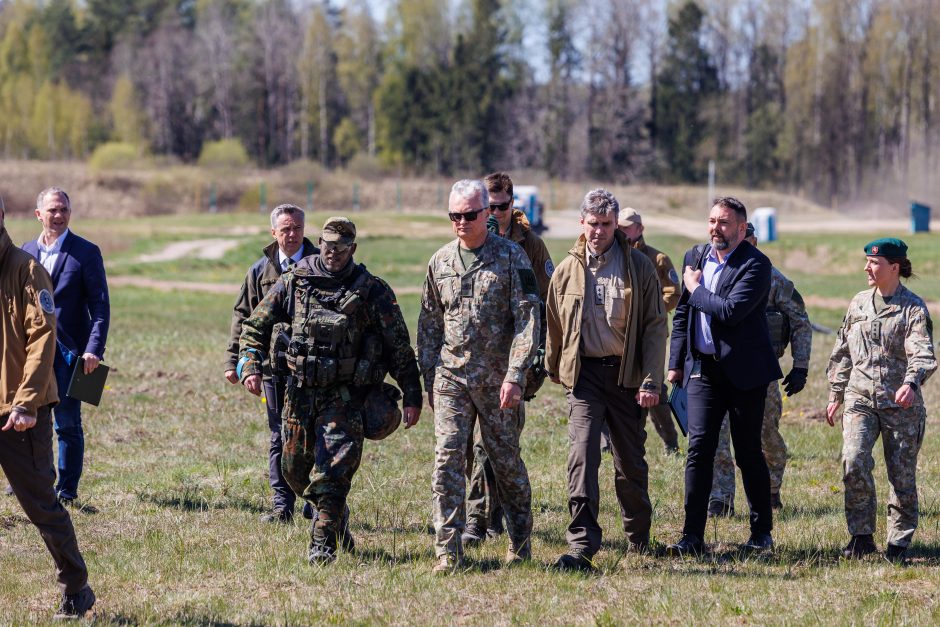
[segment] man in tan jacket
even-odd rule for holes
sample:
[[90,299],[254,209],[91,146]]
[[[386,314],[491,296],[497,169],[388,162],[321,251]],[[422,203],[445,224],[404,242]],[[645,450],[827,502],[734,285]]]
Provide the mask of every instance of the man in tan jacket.
[[645,433],[642,409],[658,405],[663,377],[667,329],[661,289],[653,263],[617,229],[619,202],[605,189],[589,191],[581,206],[582,235],[553,273],[547,300],[546,368],[552,380],[566,387],[569,406],[568,504],[572,519],[567,532],[568,551],[554,565],[561,570],[593,570],[593,557],[600,547],[602,531],[598,523],[599,494],[600,434],[603,423],[609,426],[616,475],[615,488],[628,540],[635,551],[648,548],[652,509],[648,493],[648,467],[645,460]]
[[82,557],[68,512],[58,501],[53,487],[56,476],[53,464],[51,407],[58,403],[57,386],[53,373],[56,322],[51,280],[47,272],[32,256],[13,245],[4,225],[4,214],[0,209],[0,300],[5,309],[0,326],[0,344],[3,348],[0,369],[0,465],[28,518],[38,529],[54,561],[63,598],[55,618],[75,618],[83,616],[95,603],[95,596],[87,582],[87,569]]

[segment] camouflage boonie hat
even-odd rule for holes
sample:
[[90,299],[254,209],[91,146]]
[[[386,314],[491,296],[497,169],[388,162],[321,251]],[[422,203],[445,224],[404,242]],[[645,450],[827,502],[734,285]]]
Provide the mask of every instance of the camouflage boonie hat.
[[888,258],[906,258],[908,246],[902,240],[895,238],[881,238],[868,243],[864,248],[865,256],[882,256]]
[[353,222],[344,217],[330,217],[324,224],[321,234],[321,238],[326,242],[336,242],[346,244],[351,244],[355,241],[356,235],[356,228]]
[[399,404],[403,394],[393,385],[384,382],[373,387],[372,391],[367,396],[363,406],[363,423],[364,437],[371,440],[382,440],[392,434],[400,425],[402,421],[402,414]]

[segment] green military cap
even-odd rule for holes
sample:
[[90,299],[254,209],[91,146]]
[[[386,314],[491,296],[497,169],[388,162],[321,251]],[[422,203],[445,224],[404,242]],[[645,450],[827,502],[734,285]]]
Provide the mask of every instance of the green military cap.
[[864,248],[866,256],[882,256],[888,258],[906,258],[908,246],[902,240],[895,238],[880,238],[868,243]]
[[326,242],[337,242],[345,244],[350,244],[355,241],[356,233],[356,228],[353,222],[347,218],[343,217],[330,217],[324,224],[321,234],[321,238]]

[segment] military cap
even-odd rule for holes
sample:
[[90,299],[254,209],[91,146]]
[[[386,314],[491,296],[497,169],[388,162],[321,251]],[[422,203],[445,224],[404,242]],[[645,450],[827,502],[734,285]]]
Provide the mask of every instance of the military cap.
[[908,246],[902,240],[895,238],[881,238],[869,242],[864,248],[866,256],[882,256],[888,258],[906,258]]
[[746,228],[745,237],[754,237],[755,235],[755,228],[754,226],[751,222],[747,222]]
[[620,212],[618,222],[618,226],[622,226],[626,227],[630,224],[635,224],[642,225],[642,218],[640,213],[633,208],[627,207]]
[[321,238],[326,242],[338,242],[346,244],[350,244],[355,241],[356,233],[356,228],[353,222],[344,217],[330,217],[324,224],[321,234]]

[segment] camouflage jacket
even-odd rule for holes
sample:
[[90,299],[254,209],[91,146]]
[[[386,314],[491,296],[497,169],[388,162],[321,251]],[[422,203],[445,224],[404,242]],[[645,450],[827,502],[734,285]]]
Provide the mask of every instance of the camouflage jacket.
[[[771,286],[768,298],[767,309],[775,309],[787,317],[789,321],[789,335],[790,349],[793,360],[793,367],[808,369],[812,344],[812,327],[809,320],[802,297],[792,282],[776,268],[772,266],[771,275]],[[783,356],[779,353],[778,358]]]
[[895,402],[895,393],[904,383],[913,383],[917,385],[915,405],[923,405],[921,386],[937,368],[932,341],[932,322],[924,301],[901,284],[887,307],[879,314],[874,313],[874,289],[863,290],[852,299],[838,334],[827,370],[830,387],[829,402],[843,402],[847,396],[854,402],[878,409],[898,407]]
[[477,260],[465,270],[458,251],[459,240],[454,240],[437,251],[430,260],[424,287],[418,323],[418,363],[428,391],[432,390],[437,368],[445,370],[451,378],[473,387],[500,386],[504,381],[524,385],[526,371],[535,357],[539,333],[539,299],[537,282],[526,254],[518,245],[505,238],[488,234]]
[[524,212],[514,209],[509,232],[506,236],[521,246],[529,259],[538,282],[539,296],[542,302],[546,301],[550,280],[554,270],[554,265],[544,241],[532,230]]
[[[383,280],[374,276],[374,282],[363,305],[369,330],[377,332],[382,338],[384,363],[401,389],[406,407],[421,407],[423,400],[414,351],[411,347],[409,333],[393,291]],[[240,374],[241,380],[253,374],[262,374],[262,357],[268,353],[272,330],[277,323],[292,323],[293,312],[302,312],[304,308],[297,303],[288,302],[288,294],[301,299],[301,291],[292,289],[296,272],[289,272],[282,275],[242,325],[239,352],[240,361],[246,359]],[[360,274],[367,271],[364,265],[359,264],[339,282],[347,286],[352,284]],[[302,259],[295,267],[296,271],[316,271],[313,266],[316,255]]]
[[662,290],[662,296],[665,307],[667,313],[676,308],[680,294],[680,282],[679,277],[670,258],[664,253],[646,244],[642,235],[632,246],[646,255],[654,265]]

